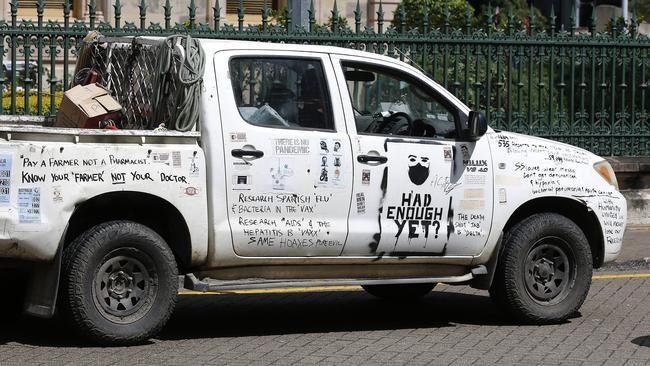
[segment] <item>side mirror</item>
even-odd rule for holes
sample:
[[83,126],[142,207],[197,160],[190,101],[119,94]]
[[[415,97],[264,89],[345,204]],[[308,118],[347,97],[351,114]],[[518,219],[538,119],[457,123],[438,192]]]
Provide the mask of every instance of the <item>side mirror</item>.
[[468,126],[468,131],[467,136],[471,141],[475,141],[479,139],[486,133],[487,129],[487,122],[484,114],[480,112],[476,111],[471,111],[469,115]]

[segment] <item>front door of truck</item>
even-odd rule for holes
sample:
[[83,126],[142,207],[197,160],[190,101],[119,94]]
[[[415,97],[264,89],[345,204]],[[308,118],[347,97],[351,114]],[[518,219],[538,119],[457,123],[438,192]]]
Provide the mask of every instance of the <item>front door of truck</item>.
[[398,256],[469,256],[479,254],[487,241],[492,217],[492,180],[489,148],[486,139],[473,142],[461,140],[461,131],[467,119],[466,110],[423,80],[423,76],[397,64],[374,63],[366,59],[335,57],[333,61],[337,71],[344,98],[354,157],[354,181],[353,202],[350,214],[350,231],[343,255]]
[[273,257],[337,256],[342,252],[347,236],[347,219],[351,196],[352,160],[349,138],[346,132],[340,98],[330,98],[338,95],[333,69],[327,56],[292,52],[230,51],[217,53],[215,57],[215,70],[218,80],[230,80],[217,86],[219,97],[225,153],[228,218],[232,234],[234,250],[240,256]]

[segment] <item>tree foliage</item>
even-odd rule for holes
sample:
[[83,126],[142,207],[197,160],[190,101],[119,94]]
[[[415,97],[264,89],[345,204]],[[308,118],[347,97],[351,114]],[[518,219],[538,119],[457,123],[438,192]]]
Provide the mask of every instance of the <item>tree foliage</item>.
[[[407,31],[413,28],[423,31],[423,24],[424,8],[428,10],[429,29],[440,28],[444,27],[446,11],[448,12],[450,29],[465,29],[468,23],[467,14],[471,14],[469,22],[472,27],[479,27],[483,29],[489,24],[495,29],[506,29],[508,25],[508,15],[512,10],[513,20],[513,30],[521,30],[528,27],[531,9],[526,0],[421,0],[403,0],[396,9],[393,15],[393,24],[398,30],[403,20]],[[547,25],[547,20],[537,8],[532,8],[532,13],[534,17],[534,26],[538,29],[544,29]],[[402,7],[405,17],[404,21],[402,17]]]
[[650,0],[636,0],[636,4],[632,4],[630,5],[630,9],[634,6],[636,7],[636,11],[638,18],[639,16],[639,21],[650,21]]
[[[448,6],[445,1],[435,0],[403,0],[394,11],[392,24],[399,30],[403,21],[406,28],[405,31],[415,28],[423,31],[423,21],[424,9],[428,9],[428,17],[429,29],[442,28],[445,23],[445,16],[448,11],[449,17],[449,25],[451,29],[464,28],[466,23],[466,13],[474,14],[474,8],[465,0],[447,0]],[[405,16],[402,20],[402,12]]]
[[488,13],[492,14],[492,26],[498,29],[505,29],[508,25],[508,18],[511,11],[513,19],[513,28],[518,31],[526,28],[529,23],[531,12],[534,18],[534,25],[536,29],[546,29],[547,25],[547,20],[537,8],[531,8],[528,0],[470,0],[471,5],[476,9],[476,14],[479,24],[488,24]]

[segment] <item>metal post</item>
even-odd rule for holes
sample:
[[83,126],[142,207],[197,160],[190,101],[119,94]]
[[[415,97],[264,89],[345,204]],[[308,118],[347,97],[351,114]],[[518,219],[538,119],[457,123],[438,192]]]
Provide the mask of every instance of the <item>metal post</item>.
[[626,22],[627,20],[628,22],[628,0],[621,0],[621,3],[622,15]]

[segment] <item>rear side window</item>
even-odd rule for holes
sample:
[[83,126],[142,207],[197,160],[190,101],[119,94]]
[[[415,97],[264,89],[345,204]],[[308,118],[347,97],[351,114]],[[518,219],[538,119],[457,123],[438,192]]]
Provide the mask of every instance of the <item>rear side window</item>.
[[230,62],[230,70],[233,92],[241,117],[250,124],[267,127],[303,129],[334,130],[329,94],[328,94],[322,65],[320,60],[293,58],[233,58]]

